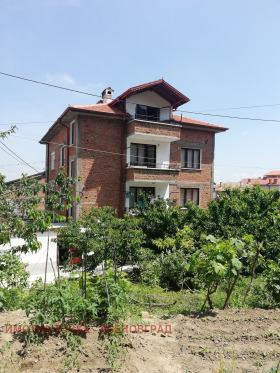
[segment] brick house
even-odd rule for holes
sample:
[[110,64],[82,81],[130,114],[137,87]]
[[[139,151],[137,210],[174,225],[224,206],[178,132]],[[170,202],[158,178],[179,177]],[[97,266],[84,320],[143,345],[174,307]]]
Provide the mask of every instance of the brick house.
[[215,199],[219,194],[224,192],[226,187],[237,188],[244,188],[248,186],[258,185],[263,189],[269,190],[274,189],[280,189],[280,170],[275,170],[277,171],[271,171],[267,173],[262,177],[254,178],[245,178],[238,182],[226,182],[222,183],[222,182],[214,187],[215,191]]
[[73,177],[80,175],[82,179],[76,187],[76,193],[81,196],[81,201],[68,212],[77,217],[82,207],[87,210],[93,206],[100,207],[108,205],[118,210],[120,216],[139,201],[139,191],[150,192],[157,198],[175,198],[182,206],[190,199],[205,209],[212,196],[213,187],[215,134],[227,130],[227,128],[172,114],[179,106],[188,102],[188,98],[162,79],[131,88],[113,100],[113,89],[107,87],[102,93],[102,99],[95,105],[69,106],[49,129],[40,142],[46,145],[46,181],[53,179],[60,168],[65,167],[66,172]]

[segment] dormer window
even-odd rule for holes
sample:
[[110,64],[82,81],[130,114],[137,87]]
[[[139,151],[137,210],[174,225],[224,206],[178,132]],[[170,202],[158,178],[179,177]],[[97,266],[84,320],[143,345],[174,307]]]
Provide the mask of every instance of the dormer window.
[[160,110],[159,108],[150,106],[137,104],[136,107],[136,112],[135,117],[138,119],[146,120],[151,121],[156,121],[156,122],[160,120]]

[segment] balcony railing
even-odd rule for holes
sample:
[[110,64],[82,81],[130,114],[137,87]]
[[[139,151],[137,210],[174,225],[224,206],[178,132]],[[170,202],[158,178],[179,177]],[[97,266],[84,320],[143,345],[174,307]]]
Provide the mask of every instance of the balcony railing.
[[181,164],[179,163],[167,163],[169,164],[163,163],[149,163],[141,165],[142,164],[136,164],[135,162],[131,163],[130,162],[126,164],[127,169],[128,168],[134,168],[149,169],[151,168],[157,170],[181,170]]
[[158,122],[166,124],[176,124],[173,119],[169,119],[161,120],[159,115],[148,115],[136,114],[131,116],[132,121],[133,119],[145,121],[152,122]]

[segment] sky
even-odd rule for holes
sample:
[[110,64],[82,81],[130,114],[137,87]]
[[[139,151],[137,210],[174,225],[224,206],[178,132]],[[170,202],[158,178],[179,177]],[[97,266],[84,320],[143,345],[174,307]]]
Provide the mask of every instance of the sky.
[[[279,154],[280,122],[280,47],[280,0],[140,0],[46,0],[0,0],[0,72],[2,72],[98,95],[108,86],[114,88],[114,98],[130,87],[162,78],[192,100],[178,109],[186,111],[228,116],[279,120],[279,122],[244,120],[188,113],[183,114],[188,117],[227,127],[229,131],[216,135],[215,154],[215,182],[238,181],[246,177],[259,177],[270,171],[280,169]],[[30,174],[44,170],[45,160],[45,146],[38,143],[52,124],[69,105],[95,104],[98,98],[39,85],[5,76],[0,74],[0,132],[7,130],[10,123],[29,123],[17,125],[16,133],[3,140],[5,144],[34,168],[20,164],[5,152],[6,148],[0,143],[0,173],[6,175],[6,181],[18,178],[24,173]],[[239,107],[257,106],[271,105],[244,109]]]

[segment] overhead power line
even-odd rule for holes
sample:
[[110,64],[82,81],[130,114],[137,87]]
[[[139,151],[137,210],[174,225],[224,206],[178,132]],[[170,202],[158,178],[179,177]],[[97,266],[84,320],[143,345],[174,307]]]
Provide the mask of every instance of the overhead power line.
[[214,111],[218,111],[235,110],[243,109],[258,108],[269,107],[280,106],[280,104],[262,104],[264,105],[260,105],[244,106],[228,108],[214,109],[201,110],[203,111],[201,112]]
[[50,121],[52,120],[48,121],[44,121],[28,122],[16,122],[4,123],[0,123],[0,125],[13,125],[28,124],[36,124],[49,123],[53,123],[55,120]]
[[100,97],[102,96],[90,93],[72,89],[64,87],[51,84],[43,82],[18,76],[2,72],[0,72],[1,75],[3,75],[18,79],[34,83],[47,86],[52,87],[59,89],[65,90],[77,93],[92,96],[96,97]]
[[280,120],[273,119],[255,118],[246,117],[232,116],[225,115],[215,114],[206,113],[189,111],[181,110],[176,110],[182,113],[186,113],[199,115],[215,117],[219,117],[226,118],[242,120],[258,121],[265,122],[275,122],[280,123]]
[[[73,148],[90,151],[94,151],[98,153],[103,153],[111,155],[127,156],[127,153],[123,153],[106,151],[98,149],[81,147],[82,146],[70,145],[65,144],[64,146],[69,148]],[[223,165],[215,164],[215,166],[224,167],[250,168],[261,169],[278,169],[279,167],[280,166],[274,167],[265,167],[247,166],[243,166],[227,165]],[[11,136],[21,138],[27,140],[34,141],[38,142],[39,140],[32,138],[15,135],[11,135]],[[46,142],[44,143],[49,144],[61,146],[61,143],[55,142]],[[139,158],[151,159],[155,158],[151,158],[143,157],[139,156]],[[99,157],[103,156],[102,155],[102,154],[97,156]]]
[[[0,74],[6,76],[34,83],[51,87],[68,91],[86,95],[101,98],[103,97],[100,95],[94,94],[87,92],[72,89],[47,83],[35,80],[22,77],[10,74],[4,72],[0,72]],[[258,121],[267,122],[275,122],[280,123],[280,120],[275,119],[255,118],[246,117],[232,116],[223,115],[207,113],[203,112],[199,112],[187,111],[178,109],[175,111],[182,113],[186,113],[199,115],[217,117],[233,119],[242,120]],[[131,103],[135,103],[133,102],[127,101],[127,102]],[[121,101],[126,101],[124,100],[118,100]],[[272,104],[275,105],[277,104]]]
[[[28,163],[25,161],[12,150],[6,145],[1,141],[0,142],[1,144],[13,154],[18,158],[17,161],[18,159],[26,165],[31,168],[37,172],[39,171],[36,169]],[[12,156],[12,155],[7,152],[5,152],[14,158],[16,158]],[[5,151],[3,148],[1,149]]]

